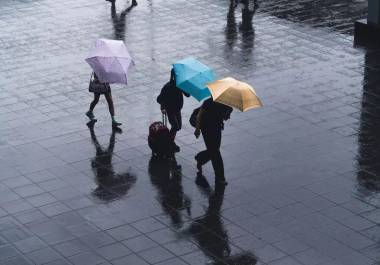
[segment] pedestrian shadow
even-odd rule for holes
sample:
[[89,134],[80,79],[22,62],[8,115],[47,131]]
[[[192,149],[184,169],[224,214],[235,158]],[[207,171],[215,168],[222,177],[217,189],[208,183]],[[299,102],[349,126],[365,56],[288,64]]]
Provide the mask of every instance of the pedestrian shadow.
[[251,252],[244,252],[237,254],[231,255],[231,249],[228,234],[221,217],[221,209],[223,204],[224,198],[225,187],[219,187],[214,190],[212,190],[204,177],[202,178],[203,185],[198,185],[204,195],[208,195],[208,206],[204,215],[193,220],[187,228],[181,232],[186,236],[190,236],[194,242],[198,245],[204,254],[206,256],[212,260],[212,265],[253,265],[257,263],[257,259]]
[[89,122],[88,125],[90,131],[92,143],[94,144],[96,151],[96,155],[91,161],[91,167],[93,172],[95,176],[95,181],[98,186],[95,189],[92,194],[96,197],[103,201],[108,202],[118,199],[126,195],[129,190],[133,187],[136,181],[136,176],[128,172],[120,173],[115,173],[113,167],[112,160],[115,143],[115,134],[122,131],[121,130],[113,129],[110,137],[108,146],[107,148],[103,148],[98,141],[94,131],[93,123]]
[[[248,55],[250,55],[254,47],[255,31],[252,22],[254,15],[258,9],[258,5],[257,0],[244,0],[238,1],[234,0],[230,0],[230,3],[226,18],[227,22],[224,32],[225,32],[225,39],[226,43],[225,54],[229,57],[234,56],[234,49],[240,50],[240,57],[236,60],[240,61],[244,60],[245,61],[250,59]],[[241,21],[238,26],[236,22],[236,10],[239,6],[239,4],[242,5],[241,14]],[[240,33],[240,42],[238,42],[239,38]]]
[[112,2],[111,9],[111,16],[113,24],[114,30],[114,37],[116,40],[120,40],[124,41],[126,33],[126,15],[136,6],[132,5],[125,9],[119,14],[121,15],[117,15],[115,2]]
[[182,227],[184,223],[184,215],[191,216],[191,199],[183,192],[182,181],[182,174],[180,164],[179,166],[174,158],[166,158],[158,156],[152,156],[149,162],[149,166],[148,170],[151,182],[157,190],[158,194],[157,196],[164,212],[171,220],[173,227],[177,228],[177,229]]

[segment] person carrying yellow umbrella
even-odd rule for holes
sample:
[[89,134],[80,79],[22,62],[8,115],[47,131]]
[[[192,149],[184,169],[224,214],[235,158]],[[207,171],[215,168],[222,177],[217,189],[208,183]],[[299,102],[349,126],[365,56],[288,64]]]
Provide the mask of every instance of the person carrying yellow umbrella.
[[197,162],[198,178],[202,178],[202,166],[211,160],[215,174],[215,186],[224,186],[228,184],[224,175],[224,166],[220,151],[222,131],[224,127],[224,121],[228,120],[233,110],[232,107],[236,108],[243,112],[255,108],[261,107],[263,102],[258,98],[254,89],[249,84],[242,82],[230,77],[213,82],[207,85],[212,97],[204,101],[197,114],[194,135],[198,138],[201,132],[206,146],[206,150],[200,152],[194,157]]

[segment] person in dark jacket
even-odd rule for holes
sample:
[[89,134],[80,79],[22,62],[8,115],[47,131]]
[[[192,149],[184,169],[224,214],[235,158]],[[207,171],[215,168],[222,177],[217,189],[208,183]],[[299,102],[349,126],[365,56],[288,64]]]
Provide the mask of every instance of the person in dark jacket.
[[[177,133],[182,127],[182,121],[181,110],[183,106],[183,95],[189,98],[189,94],[185,93],[180,89],[176,87],[176,83],[174,69],[172,69],[171,74],[170,81],[163,86],[161,92],[157,98],[157,102],[160,104],[162,113],[167,115],[171,127],[170,131],[170,135],[174,142]],[[175,148],[178,153],[179,147],[175,143]]]
[[197,116],[196,128],[194,133],[197,139],[202,131],[202,133],[206,147],[206,149],[195,156],[197,163],[198,174],[202,176],[202,166],[211,160],[215,175],[215,186],[224,186],[228,184],[225,179],[224,172],[224,166],[222,157],[220,151],[222,131],[224,128],[224,121],[228,120],[233,110],[231,107],[214,101],[210,98],[205,101],[202,105]]

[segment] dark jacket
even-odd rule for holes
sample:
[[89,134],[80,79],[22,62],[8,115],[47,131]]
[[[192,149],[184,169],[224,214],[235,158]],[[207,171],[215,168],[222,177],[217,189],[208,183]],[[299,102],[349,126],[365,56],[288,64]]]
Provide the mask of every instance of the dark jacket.
[[223,129],[224,121],[228,119],[230,115],[233,110],[232,108],[226,105],[213,101],[212,98],[208,98],[210,99],[205,100],[202,105],[203,112],[202,113],[201,124],[201,128],[205,129],[208,128],[216,128]]
[[161,92],[157,98],[157,102],[161,105],[161,109],[164,109],[169,113],[177,112],[181,110],[183,106],[183,95],[189,97],[189,94],[188,94],[184,92],[180,89],[176,87],[175,82],[169,81],[171,82],[166,83],[162,89]]

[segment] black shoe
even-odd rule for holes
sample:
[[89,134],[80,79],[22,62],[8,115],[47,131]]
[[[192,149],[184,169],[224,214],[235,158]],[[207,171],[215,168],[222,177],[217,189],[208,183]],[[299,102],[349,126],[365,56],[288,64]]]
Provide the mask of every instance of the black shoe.
[[121,134],[122,133],[122,129],[116,126],[113,126],[112,129],[115,133],[117,133]]
[[137,1],[133,0],[132,2],[132,6],[137,6],[138,5]]
[[173,144],[173,149],[175,153],[181,152],[180,151],[180,147],[174,143]]
[[174,164],[176,165],[173,165],[173,169],[178,171],[179,170],[183,169],[182,168],[182,166],[178,164]]
[[201,187],[206,188],[206,189],[210,188],[210,186],[206,178],[201,174],[197,173],[197,177],[196,178],[195,183]]
[[90,121],[95,122],[98,120],[95,118],[95,116],[92,111],[88,111],[85,113],[86,115],[90,120]]
[[223,196],[225,191],[226,186],[224,185],[218,185],[220,186],[215,186],[214,195],[217,196]]
[[87,128],[93,129],[96,122],[96,120],[92,120],[87,123],[85,124],[89,127]]
[[218,187],[224,187],[228,185],[228,182],[224,179],[222,180],[215,180],[215,186]]
[[199,162],[198,157],[196,154],[195,159],[197,163],[196,167],[197,167],[198,172],[196,173],[202,175],[202,164]]

